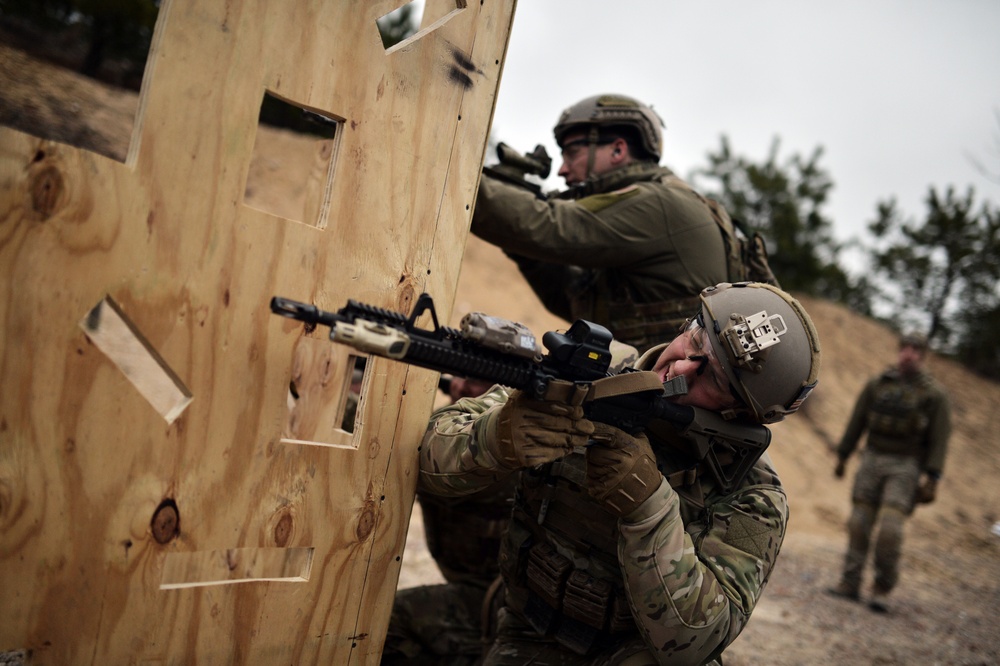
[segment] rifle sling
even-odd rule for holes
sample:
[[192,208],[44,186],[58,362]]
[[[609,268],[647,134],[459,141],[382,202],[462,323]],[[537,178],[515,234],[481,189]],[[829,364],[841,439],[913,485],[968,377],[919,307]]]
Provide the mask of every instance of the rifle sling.
[[619,374],[599,379],[589,383],[576,383],[564,380],[553,380],[549,382],[544,396],[545,400],[562,402],[570,405],[577,406],[585,402],[618,396],[649,391],[663,393],[664,387],[656,373],[649,371],[637,371]]
[[610,397],[642,392],[651,391],[662,393],[664,389],[658,375],[650,371],[625,372],[624,373],[600,379],[593,382],[586,397],[586,401],[597,400]]

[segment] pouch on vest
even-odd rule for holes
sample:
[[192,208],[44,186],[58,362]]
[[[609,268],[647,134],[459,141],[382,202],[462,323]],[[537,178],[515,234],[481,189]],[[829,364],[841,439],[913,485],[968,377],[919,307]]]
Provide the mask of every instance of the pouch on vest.
[[613,588],[609,581],[598,579],[581,570],[574,570],[567,580],[565,592],[563,599],[563,614],[567,617],[577,620],[598,630],[605,629],[608,612],[613,594]]
[[686,182],[675,176],[671,176],[663,181],[673,183],[690,191],[708,207],[722,235],[725,245],[728,269],[729,281],[734,282],[750,281],[761,282],[780,287],[778,281],[770,267],[765,243],[760,234],[752,229],[744,222],[731,218],[723,205],[716,201],[705,197],[696,191]]
[[557,552],[549,544],[543,542],[534,544],[529,551],[526,573],[528,587],[548,605],[556,610],[560,610],[564,586],[572,568],[571,561]]
[[868,427],[871,433],[892,438],[904,438],[919,435],[928,427],[929,419],[923,408],[926,396],[920,387],[907,385],[889,380],[883,380],[875,391],[873,403],[868,415]]

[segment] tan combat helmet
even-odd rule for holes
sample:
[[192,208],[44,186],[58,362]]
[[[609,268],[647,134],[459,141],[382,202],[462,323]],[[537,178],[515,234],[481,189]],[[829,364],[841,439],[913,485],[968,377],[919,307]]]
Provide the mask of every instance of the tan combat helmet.
[[820,345],[813,323],[798,301],[780,289],[763,283],[746,282],[733,284],[725,283],[704,289],[700,295],[702,306],[699,318],[706,330],[716,357],[721,363],[735,392],[744,404],[735,408],[735,414],[744,414],[759,423],[773,423],[796,411],[817,383],[820,366]]
[[658,162],[662,155],[663,141],[661,127],[665,126],[659,115],[650,107],[630,97],[614,94],[604,94],[586,98],[567,108],[563,111],[553,131],[558,145],[562,148],[564,137],[572,131],[588,131],[588,141],[592,144],[597,143],[602,128],[627,126],[635,129],[641,142],[643,150]]

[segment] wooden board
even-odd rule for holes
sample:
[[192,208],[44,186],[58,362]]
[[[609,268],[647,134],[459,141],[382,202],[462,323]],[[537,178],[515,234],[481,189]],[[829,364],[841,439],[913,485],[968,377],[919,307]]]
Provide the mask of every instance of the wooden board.
[[[336,664],[378,662],[397,579],[415,483],[417,447],[434,398],[437,375],[378,358],[368,362],[353,434],[336,423],[354,363],[348,351],[267,309],[273,294],[339,309],[349,297],[407,313],[419,292],[432,293],[443,322],[449,319],[515,3],[428,0],[422,32],[391,50],[384,49],[375,22],[403,0],[283,0],[279,5],[241,0],[165,0],[161,7],[128,159],[123,163],[0,127],[0,656],[22,652],[25,663]],[[314,154],[309,203],[278,215],[254,207],[246,192],[264,92],[338,121],[334,140]]]

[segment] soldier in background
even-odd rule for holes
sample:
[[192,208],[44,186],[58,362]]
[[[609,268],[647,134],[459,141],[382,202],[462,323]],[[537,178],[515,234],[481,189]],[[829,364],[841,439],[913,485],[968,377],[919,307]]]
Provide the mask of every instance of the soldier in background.
[[[666,421],[652,421],[643,433],[633,434],[586,419],[578,401],[539,401],[498,386],[479,398],[462,400],[433,414],[421,449],[419,486],[423,492],[460,498],[516,474],[518,479],[510,523],[503,536],[499,561],[505,589],[496,636],[485,664],[713,664],[743,629],[772,570],[785,533],[788,506],[778,478],[763,450],[741,450],[737,439],[687,437]],[[641,378],[678,388],[672,400],[716,413],[749,429],[794,413],[817,382],[820,346],[810,319],[795,299],[768,285],[747,283],[738,285],[721,284],[703,291],[697,315],[674,341],[649,349],[634,366],[646,372],[618,374],[610,380]],[[727,475],[738,464],[740,474]]]
[[559,173],[570,187],[555,196],[543,197],[498,175],[498,169],[484,169],[471,226],[472,233],[504,250],[514,261],[547,309],[570,322],[583,318],[609,328],[616,340],[642,350],[672,338],[685,317],[697,307],[699,292],[707,285],[751,279],[776,283],[773,279],[746,275],[731,220],[722,206],[701,196],[669,169],[658,165],[662,155],[662,120],[652,108],[628,96],[607,94],[586,98],[563,111],[553,131],[563,154]]
[[856,475],[852,492],[852,511],[848,525],[849,541],[841,581],[830,593],[859,601],[864,569],[877,519],[878,531],[874,546],[874,580],[869,606],[878,613],[888,611],[887,596],[898,582],[900,557],[905,521],[917,503],[929,503],[935,499],[950,434],[950,405],[945,393],[924,368],[928,342],[920,335],[908,334],[901,337],[897,363],[869,381],[858,398],[845,432],[837,449],[836,478],[843,478],[847,459],[856,448],[863,433],[867,430],[867,445],[861,453],[861,463]]

